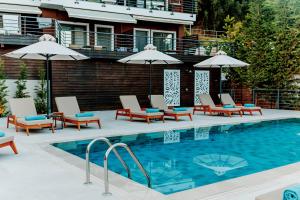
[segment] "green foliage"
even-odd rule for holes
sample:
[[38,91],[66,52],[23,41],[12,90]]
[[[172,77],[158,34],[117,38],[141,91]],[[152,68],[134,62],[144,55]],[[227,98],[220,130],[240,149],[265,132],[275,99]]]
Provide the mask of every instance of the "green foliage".
[[298,73],[300,68],[300,51],[299,34],[298,23],[295,12],[292,12],[292,6],[288,2],[294,0],[278,0],[272,4],[269,3],[265,0],[254,0],[250,3],[249,12],[242,24],[242,26],[233,18],[226,18],[225,24],[227,40],[234,42],[236,49],[236,57],[251,64],[251,66],[246,68],[237,68],[228,70],[228,78],[234,83],[240,85],[245,85],[252,88],[269,88],[290,89],[295,87],[294,82],[294,75]]
[[38,113],[46,113],[47,111],[47,83],[45,77],[45,69],[42,67],[40,67],[39,70],[39,82],[37,86],[35,88],[36,97],[35,100],[35,105]]
[[4,70],[4,62],[1,58],[0,61],[0,109],[2,116],[5,115],[3,116],[7,115],[7,106],[6,108],[8,92],[6,84],[6,76]]
[[16,84],[17,89],[15,94],[15,98],[23,98],[30,97],[27,91],[26,92],[27,87],[26,86],[28,74],[27,69],[27,65],[23,62],[21,62],[20,67],[20,74],[18,80],[15,82]]
[[226,16],[230,14],[230,15],[234,17],[238,20],[243,20],[245,16],[245,13],[247,13],[249,2],[249,0],[198,0],[198,16],[199,22],[203,27],[204,29],[215,30],[222,30],[224,25],[224,20]]

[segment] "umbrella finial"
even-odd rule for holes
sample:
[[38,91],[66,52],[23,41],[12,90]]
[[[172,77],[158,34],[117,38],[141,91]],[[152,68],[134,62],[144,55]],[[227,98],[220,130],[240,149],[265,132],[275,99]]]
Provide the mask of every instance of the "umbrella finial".
[[56,42],[56,40],[53,36],[48,34],[46,34],[42,35],[39,39],[39,41],[49,41]]
[[227,53],[221,50],[217,52],[216,55],[227,55]]
[[152,44],[147,44],[144,48],[144,50],[157,50],[157,47]]

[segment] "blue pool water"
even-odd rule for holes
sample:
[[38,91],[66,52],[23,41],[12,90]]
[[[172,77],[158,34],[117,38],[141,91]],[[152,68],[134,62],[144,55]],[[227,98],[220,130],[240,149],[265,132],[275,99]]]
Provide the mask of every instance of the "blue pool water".
[[[127,136],[113,137],[109,138],[112,143],[123,142],[129,145],[149,174],[152,182],[152,188],[164,194],[169,194],[217,182],[254,173],[297,162],[300,160],[300,119],[289,119],[285,120],[268,121],[256,123],[251,123],[235,125],[215,126],[211,127],[142,134]],[[76,141],[74,142],[58,143],[53,145],[70,153],[85,159],[85,152],[87,145],[90,141]],[[129,156],[123,149],[119,149],[119,152],[132,170],[133,180],[142,184],[146,185],[146,180],[140,172]],[[95,146],[91,152],[91,161],[98,165],[103,166],[103,158],[104,152],[107,148],[106,144],[100,143]],[[109,162],[109,169],[126,177],[126,172],[112,153]]]

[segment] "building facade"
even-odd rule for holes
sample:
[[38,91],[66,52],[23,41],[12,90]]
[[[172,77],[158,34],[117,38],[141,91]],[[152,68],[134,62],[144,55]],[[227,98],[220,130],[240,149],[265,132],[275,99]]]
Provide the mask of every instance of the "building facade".
[[[197,0],[67,0],[62,1],[56,0],[16,0],[6,1],[0,0],[0,53],[2,54],[32,43],[37,42],[39,37],[44,34],[52,34],[60,44],[75,50],[90,57],[89,60],[73,62],[69,61],[58,61],[52,62],[52,97],[76,95],[83,110],[91,110],[114,109],[120,107],[119,96],[128,94],[137,95],[142,106],[148,106],[147,93],[148,89],[149,67],[141,65],[126,65],[118,63],[117,60],[142,50],[146,44],[151,43],[161,51],[182,60],[185,64],[174,66],[161,65],[153,67],[153,94],[160,94],[171,95],[177,93],[177,101],[169,104],[189,106],[198,102],[195,98],[195,93],[218,91],[218,69],[195,70],[192,65],[199,62],[215,53],[226,44],[214,41],[199,41],[189,34],[189,28],[196,20]],[[13,93],[13,81],[18,77],[20,61],[6,58],[2,58],[5,63],[5,67],[10,84],[10,92]],[[28,65],[29,75],[29,88],[33,88],[38,78],[38,68],[44,66],[42,61],[23,61]]]

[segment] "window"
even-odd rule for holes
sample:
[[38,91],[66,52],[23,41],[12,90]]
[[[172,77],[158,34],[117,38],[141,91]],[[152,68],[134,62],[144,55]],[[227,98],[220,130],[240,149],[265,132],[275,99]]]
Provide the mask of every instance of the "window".
[[149,42],[150,44],[150,30],[146,29],[134,29],[134,47],[136,50],[134,51],[140,51],[144,50],[144,48]]
[[176,32],[160,31],[153,31],[152,34],[153,41],[153,45],[156,46],[159,51],[165,51],[176,50]]
[[3,28],[3,17],[4,16],[0,15],[0,28]]
[[109,50],[113,51],[114,49],[114,27],[112,26],[99,25],[95,25],[95,46],[103,47],[101,48],[104,50]]
[[87,46],[88,44],[87,35],[88,37],[87,30],[88,30],[87,25],[66,24],[63,23],[61,23],[61,36],[62,42],[65,46],[69,47],[71,45],[75,45],[81,47]]

